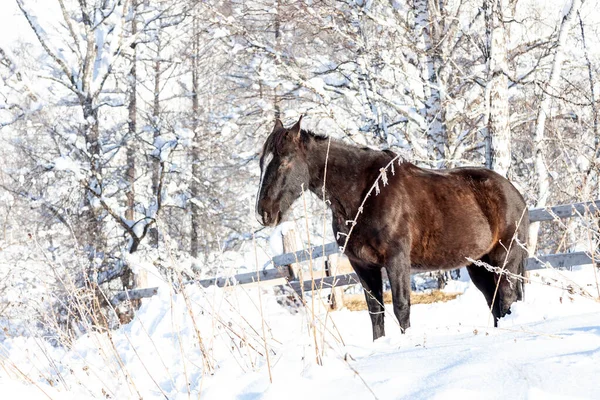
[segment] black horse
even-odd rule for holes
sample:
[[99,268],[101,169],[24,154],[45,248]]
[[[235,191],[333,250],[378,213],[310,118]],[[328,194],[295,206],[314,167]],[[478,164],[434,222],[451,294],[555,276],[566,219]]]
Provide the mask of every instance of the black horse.
[[523,299],[524,291],[522,280],[516,277],[523,276],[526,251],[515,242],[527,243],[529,219],[524,199],[509,181],[491,170],[476,167],[434,170],[420,168],[408,162],[399,162],[395,153],[351,146],[301,129],[300,120],[288,130],[277,119],[274,129],[265,142],[260,160],[261,176],[257,202],[257,212],[264,225],[277,225],[291,205],[305,187],[321,198],[324,194],[332,211],[334,232],[362,283],[372,322],[374,339],[384,335],[384,315],[381,268],[385,268],[391,284],[394,311],[403,333],[410,325],[410,273],[455,268],[470,264],[466,259],[481,260],[496,270],[472,264],[467,266],[472,281],[485,297],[494,317],[494,324],[509,311],[512,302]]

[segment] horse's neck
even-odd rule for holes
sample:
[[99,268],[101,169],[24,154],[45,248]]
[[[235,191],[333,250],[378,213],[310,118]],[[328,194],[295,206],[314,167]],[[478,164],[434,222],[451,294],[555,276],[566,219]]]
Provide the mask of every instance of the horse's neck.
[[372,172],[379,170],[373,166],[381,161],[382,153],[362,150],[358,148],[345,145],[341,143],[332,141],[328,153],[328,141],[322,141],[314,146],[309,153],[312,157],[309,161],[309,167],[311,179],[310,190],[322,199],[323,194],[323,187],[325,187],[326,198],[329,202],[334,214],[341,213],[345,217],[353,217],[362,201],[361,197],[367,187],[372,185],[377,173]]

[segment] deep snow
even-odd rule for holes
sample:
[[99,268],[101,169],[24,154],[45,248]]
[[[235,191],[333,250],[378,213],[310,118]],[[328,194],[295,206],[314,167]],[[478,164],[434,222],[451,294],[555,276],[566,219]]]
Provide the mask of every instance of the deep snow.
[[[581,287],[591,293],[597,293],[592,267],[581,267],[578,271],[561,273],[546,271],[532,277],[532,282],[526,286],[526,300],[513,306],[513,313],[502,320],[500,328],[493,328],[482,295],[466,281],[450,283],[449,291],[464,290],[464,294],[451,302],[412,306],[411,329],[402,336],[388,304],[386,319],[387,336],[373,343],[368,313],[344,310],[328,313],[318,306],[314,320],[318,328],[326,318],[327,334],[308,328],[312,318],[310,297],[306,309],[295,310],[282,307],[270,290],[254,287],[240,287],[234,290],[189,288],[185,297],[161,289],[159,295],[145,302],[133,322],[108,336],[104,333],[89,334],[77,340],[71,350],[51,347],[41,339],[20,337],[7,339],[0,344],[0,391],[3,399],[26,395],[28,399],[39,398],[73,399],[92,398],[142,398],[271,399],[288,398],[401,399],[437,398],[486,399],[547,399],[600,398],[598,378],[600,371],[600,303],[580,294]],[[209,361],[215,365],[214,373],[203,377],[202,370],[207,368],[196,335],[198,330]],[[269,370],[265,357],[261,311],[262,305],[273,383],[269,381]],[[318,348],[325,348],[322,367],[315,363],[315,336]],[[191,308],[196,325],[187,311]]]

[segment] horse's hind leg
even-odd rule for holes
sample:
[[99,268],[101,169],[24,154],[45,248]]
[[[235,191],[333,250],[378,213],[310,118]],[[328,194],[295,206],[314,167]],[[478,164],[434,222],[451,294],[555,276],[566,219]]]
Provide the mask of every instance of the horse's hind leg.
[[384,322],[384,314],[383,291],[382,277],[380,268],[370,268],[351,261],[351,263],[360,280],[363,287],[368,308],[372,324],[373,334],[373,341],[385,335]]
[[505,248],[499,245],[487,255],[481,258],[481,261],[493,267],[501,268],[505,272],[501,274],[490,271],[484,267],[471,265],[467,267],[471,279],[475,285],[484,295],[488,305],[491,309],[494,319],[494,326],[497,327],[499,319],[510,313],[510,307],[515,301],[523,299],[524,291],[522,279],[518,277],[523,275],[525,254],[523,249],[517,248],[512,248],[508,256]]
[[[499,299],[497,318],[501,318],[507,314],[510,314],[510,308],[513,303],[524,298],[524,284],[523,279],[525,262],[527,255],[526,251],[520,247],[514,242],[507,254],[507,249],[501,245],[497,245],[488,255],[491,265],[503,269],[503,274],[496,274],[496,283],[499,280],[498,288],[496,297]],[[508,240],[505,246],[509,247]]]
[[[489,307],[491,310],[494,317],[494,326],[497,327],[497,315],[499,315],[499,298],[494,299],[494,294],[496,290],[496,274],[488,270],[481,266],[469,265],[467,268],[471,280],[474,284],[483,294]],[[490,265],[490,259],[485,255],[481,260],[482,261]],[[492,301],[494,301],[494,306],[492,306]]]

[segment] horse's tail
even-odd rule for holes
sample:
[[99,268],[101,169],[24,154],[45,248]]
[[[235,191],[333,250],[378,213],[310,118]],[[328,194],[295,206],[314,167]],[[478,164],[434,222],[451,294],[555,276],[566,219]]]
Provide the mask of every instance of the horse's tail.
[[524,301],[525,297],[525,293],[526,273],[526,268],[528,257],[527,252],[523,250],[522,255],[523,253],[522,259],[518,267],[518,274],[519,276],[517,284],[517,301]]

